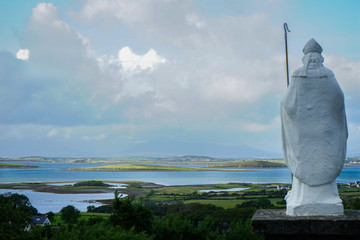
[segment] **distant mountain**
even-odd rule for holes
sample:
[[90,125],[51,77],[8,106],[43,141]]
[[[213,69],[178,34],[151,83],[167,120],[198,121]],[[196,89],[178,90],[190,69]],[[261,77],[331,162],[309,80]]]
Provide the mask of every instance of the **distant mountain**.
[[205,156],[221,158],[275,158],[282,157],[281,153],[276,153],[268,152],[258,149],[246,146],[235,146],[229,147],[217,144],[203,143],[191,143],[178,141],[170,139],[154,139],[152,140],[138,144],[122,152],[122,154],[129,156],[136,156],[159,157],[179,156],[190,155]]

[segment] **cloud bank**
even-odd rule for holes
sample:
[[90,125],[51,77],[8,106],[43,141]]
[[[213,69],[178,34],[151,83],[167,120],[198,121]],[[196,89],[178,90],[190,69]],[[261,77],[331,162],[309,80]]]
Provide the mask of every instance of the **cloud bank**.
[[[206,141],[228,144],[259,144],[267,150],[276,148],[276,152],[280,152],[280,141],[279,102],[286,88],[282,28],[274,25],[269,15],[259,12],[250,14],[207,16],[198,11],[193,1],[145,0],[120,1],[102,0],[85,1],[78,12],[70,12],[64,17],[52,3],[40,3],[35,6],[20,39],[21,48],[15,56],[4,51],[0,53],[0,78],[2,82],[0,93],[0,124],[11,127],[2,138],[30,139],[41,138],[59,142],[65,146],[78,146],[82,149],[94,142],[108,144],[101,153],[110,152],[154,137],[171,136],[186,141]],[[360,63],[336,56],[325,55],[325,65],[334,71],[339,82],[349,97],[348,104],[352,114],[360,117],[360,112],[352,105],[359,100],[356,94],[360,87],[358,79]],[[96,36],[91,33],[106,30],[125,32],[137,39],[135,45],[118,43],[117,51],[104,53],[95,47],[94,40]],[[301,61],[298,56],[289,56],[293,67],[300,67]],[[33,134],[30,126],[35,126],[39,134]],[[354,126],[360,126],[360,122],[353,122]]]

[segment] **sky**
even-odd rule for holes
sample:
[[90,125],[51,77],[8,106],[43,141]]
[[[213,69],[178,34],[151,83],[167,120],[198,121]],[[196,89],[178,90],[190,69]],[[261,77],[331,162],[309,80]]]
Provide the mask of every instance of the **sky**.
[[315,38],[323,48],[324,65],[332,70],[344,92],[349,133],[348,144],[348,155],[360,154],[360,46],[360,1],[304,0],[130,0],[58,0],[50,1],[24,0],[0,1],[0,156],[6,157],[37,156],[78,156],[99,157],[120,156],[123,151],[137,144],[156,139],[170,139],[181,142],[219,144],[225,146],[247,146],[281,154],[280,102],[286,91],[286,79],[283,23],[287,21],[290,31],[288,35],[289,67],[291,73],[301,66],[302,50],[308,39]]

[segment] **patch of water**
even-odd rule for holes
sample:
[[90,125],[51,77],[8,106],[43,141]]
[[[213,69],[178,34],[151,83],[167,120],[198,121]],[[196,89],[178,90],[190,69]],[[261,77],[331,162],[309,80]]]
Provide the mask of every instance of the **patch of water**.
[[[114,199],[114,193],[101,193],[79,194],[60,194],[40,192],[36,192],[29,190],[0,189],[0,195],[8,192],[21,194],[26,195],[29,199],[32,205],[41,213],[46,213],[50,211],[55,212],[59,212],[64,207],[68,205],[72,205],[78,209],[82,212],[86,212],[89,205],[93,205],[96,207],[104,205],[96,200],[101,200]],[[121,194],[120,197],[126,197],[126,194]]]
[[250,188],[231,188],[229,189],[219,189],[203,190],[198,190],[198,192],[207,192],[205,193],[214,192],[230,192],[237,191],[241,191],[249,189]]

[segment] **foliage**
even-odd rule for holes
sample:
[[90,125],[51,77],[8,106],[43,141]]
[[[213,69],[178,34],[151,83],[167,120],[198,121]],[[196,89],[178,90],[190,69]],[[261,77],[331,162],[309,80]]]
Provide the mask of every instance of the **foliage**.
[[102,205],[98,207],[93,206],[95,205],[91,205],[87,207],[87,212],[104,213],[113,213],[113,207],[110,205]]
[[236,222],[232,222],[229,228],[228,235],[226,236],[226,240],[236,240],[240,239],[255,240],[260,240],[264,238],[260,235],[256,235],[252,234],[251,229],[251,219],[246,219],[248,220]]
[[157,240],[175,240],[179,239],[196,240],[206,239],[199,229],[194,227],[194,225],[192,221],[180,215],[172,215],[162,218],[155,218],[153,229],[153,233],[156,237]]
[[113,203],[114,213],[110,218],[111,223],[115,226],[119,226],[127,230],[133,228],[138,232],[144,231],[148,231],[151,226],[151,221],[152,223],[153,216],[152,212],[141,203],[135,202],[129,197],[121,199],[119,197],[119,192],[115,190],[115,198]]
[[280,190],[272,191],[269,195],[270,198],[284,198],[286,196],[287,192],[287,190],[286,189],[282,189]]
[[236,205],[236,207],[242,208],[246,207],[247,208],[251,207],[261,209],[267,208],[271,208],[275,206],[271,203],[271,201],[265,198],[260,198],[256,200],[254,200],[246,201],[240,204]]
[[73,206],[72,205],[68,205],[68,206],[62,208],[60,212],[61,212],[61,219],[65,221],[66,223],[73,224],[77,223],[77,221],[80,216],[80,211]]
[[30,222],[33,215],[37,214],[37,209],[32,206],[28,198],[24,195],[15,193],[16,194],[12,194],[9,193],[0,195],[0,236],[5,238],[9,238],[15,233],[19,234],[24,231],[24,229]]
[[51,221],[49,222],[53,222],[54,220],[55,214],[51,211],[47,213],[46,214],[47,218]]
[[126,230],[115,227],[105,221],[102,221],[95,223],[89,221],[87,222],[80,222],[77,226],[71,225],[66,225],[62,226],[58,229],[51,228],[45,227],[39,227],[34,229],[29,233],[27,233],[27,238],[24,237],[24,239],[49,239],[60,240],[64,239],[71,240],[152,240],[152,237],[144,233],[137,233],[133,230]]
[[343,199],[343,204],[345,209],[347,209],[360,210],[360,198],[355,198],[353,199]]
[[[74,221],[66,220],[66,223],[61,223],[59,228],[49,227],[34,227],[31,232],[26,232],[22,231],[17,233],[16,239],[71,239],[89,240],[98,239],[103,240],[107,239],[134,240],[222,240],[245,239],[255,240],[262,239],[262,237],[252,235],[251,228],[250,219],[256,208],[244,208],[239,206],[231,209],[226,209],[209,204],[185,204],[181,203],[171,204],[152,204],[148,202],[145,204],[130,198],[119,199],[119,192],[115,192],[115,199],[113,203],[114,212],[109,218],[102,215],[92,216],[88,218],[81,218],[75,226]],[[72,217],[79,211],[70,205],[61,210],[62,219],[65,213],[70,212]],[[149,210],[155,208],[156,211]],[[88,209],[95,209],[91,207]]]

